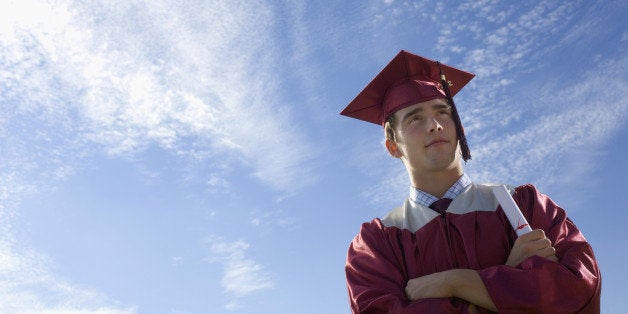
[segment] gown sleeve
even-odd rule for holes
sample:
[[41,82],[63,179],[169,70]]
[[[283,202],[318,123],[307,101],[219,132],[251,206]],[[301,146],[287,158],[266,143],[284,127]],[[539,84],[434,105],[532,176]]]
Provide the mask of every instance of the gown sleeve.
[[398,242],[401,241],[395,233],[401,230],[394,228],[385,228],[378,218],[369,223],[363,224],[359,233],[352,242],[349,248],[345,269],[352,313],[389,313],[393,314],[410,313],[468,313],[468,302],[455,298],[435,298],[410,301],[405,294],[405,287],[408,280],[403,263],[403,254]]
[[535,256],[528,258],[515,267],[501,265],[489,267],[478,271],[492,299],[500,313],[527,313],[531,312],[546,313],[600,313],[601,276],[592,249],[578,229],[566,215],[565,211],[554,203],[549,197],[540,193],[531,185],[525,185],[517,188],[513,197],[521,209],[533,229],[543,229],[547,238],[551,240],[556,252],[559,262],[554,262],[547,259]]

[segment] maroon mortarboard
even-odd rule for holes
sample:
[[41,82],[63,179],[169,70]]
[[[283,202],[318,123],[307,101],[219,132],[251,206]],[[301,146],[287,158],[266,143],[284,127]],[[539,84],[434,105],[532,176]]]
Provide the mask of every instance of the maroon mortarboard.
[[452,113],[461,147],[465,161],[471,158],[460,119],[452,97],[462,89],[474,76],[474,74],[401,50],[386,66],[356,97],[340,114],[384,126],[387,118],[395,112],[399,110],[417,103],[439,98],[446,98],[452,107]]

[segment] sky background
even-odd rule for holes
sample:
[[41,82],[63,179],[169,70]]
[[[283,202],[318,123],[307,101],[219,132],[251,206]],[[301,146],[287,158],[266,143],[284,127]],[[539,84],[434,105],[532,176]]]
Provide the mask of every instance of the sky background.
[[401,48],[477,74],[456,99],[474,158],[464,167],[475,182],[532,183],[563,207],[592,245],[603,274],[602,313],[620,313],[626,306],[628,248],[626,244],[628,152],[628,6],[626,1],[316,1],[0,1],[0,313],[349,313],[344,271],[347,248],[362,224],[401,204],[408,193],[409,181],[402,164],[385,153],[382,129],[338,114]]

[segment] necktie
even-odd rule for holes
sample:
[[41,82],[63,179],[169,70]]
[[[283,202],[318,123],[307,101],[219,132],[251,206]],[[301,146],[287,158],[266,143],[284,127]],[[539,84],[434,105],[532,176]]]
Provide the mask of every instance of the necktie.
[[436,201],[432,203],[429,207],[430,208],[434,210],[440,214],[444,216],[448,207],[452,201],[452,199],[448,198],[444,198]]

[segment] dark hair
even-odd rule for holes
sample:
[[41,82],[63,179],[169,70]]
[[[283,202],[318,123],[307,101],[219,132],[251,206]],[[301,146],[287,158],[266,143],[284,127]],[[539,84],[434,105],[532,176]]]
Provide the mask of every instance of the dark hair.
[[391,114],[386,120],[384,127],[384,130],[386,139],[396,142],[396,138],[394,128],[394,126],[396,122],[395,115]]

